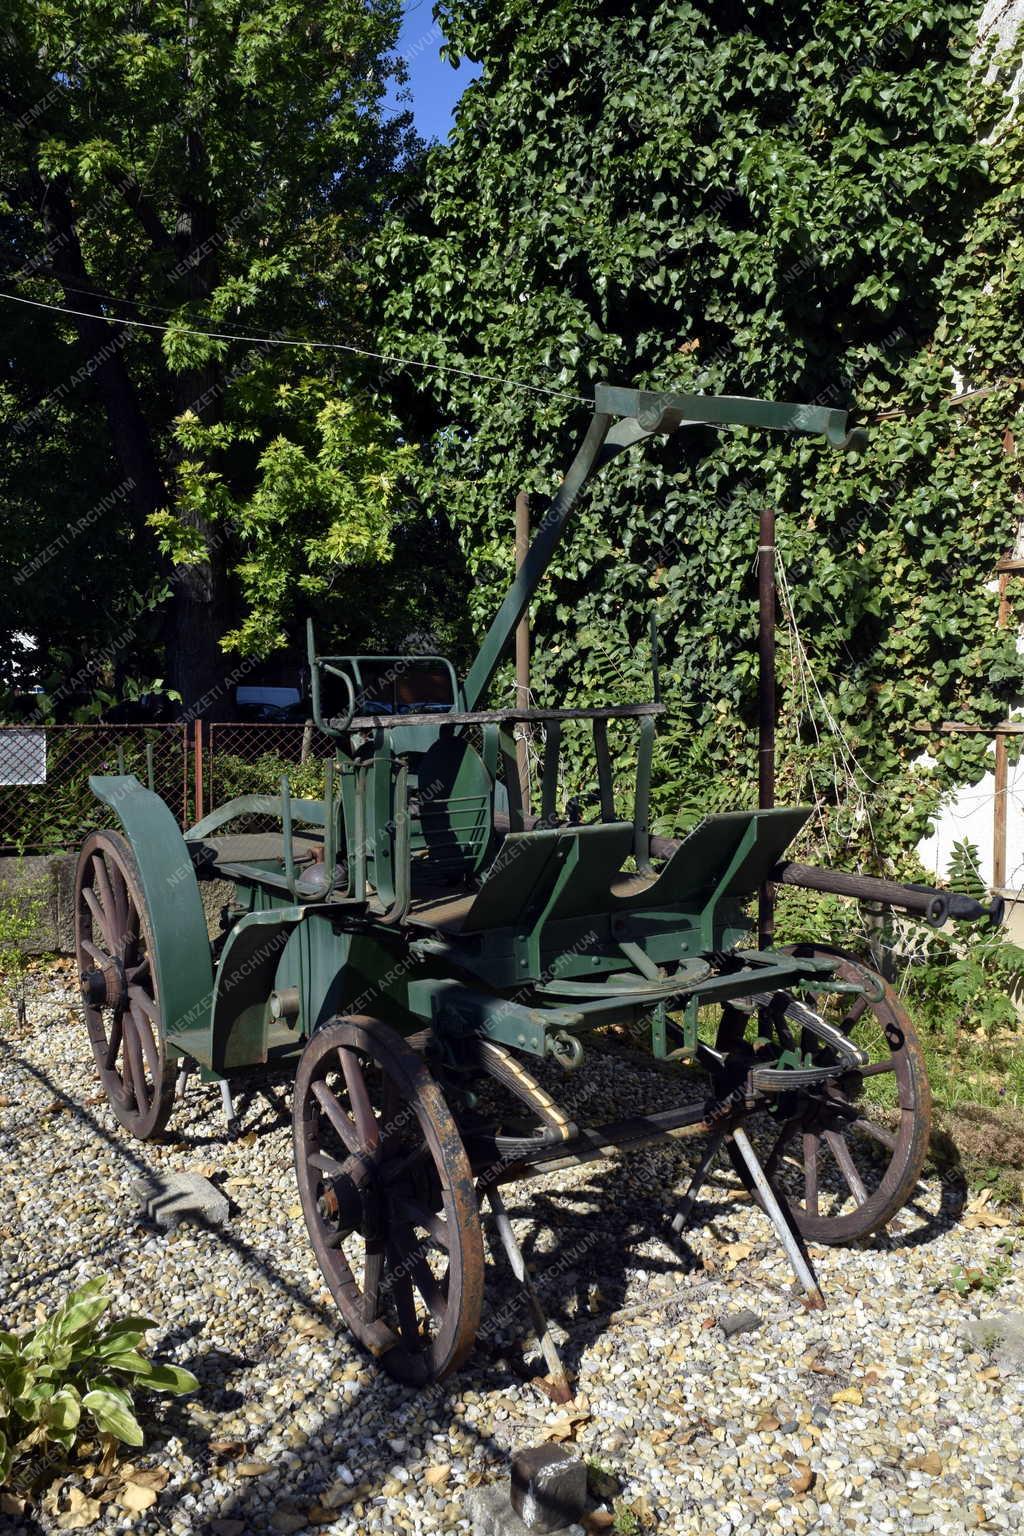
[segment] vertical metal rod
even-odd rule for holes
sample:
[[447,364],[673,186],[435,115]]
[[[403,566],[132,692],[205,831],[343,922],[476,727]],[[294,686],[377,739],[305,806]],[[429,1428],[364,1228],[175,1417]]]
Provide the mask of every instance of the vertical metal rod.
[[748,1169],[766,1213],[769,1217],[784,1248],[794,1271],[807,1296],[807,1305],[812,1308],[824,1308],[824,1300],[816,1279],[782,1210],[760,1163],[744,1130],[736,1125],[730,1133]]
[[499,1237],[514,1275],[526,1294],[542,1354],[548,1369],[556,1401],[569,1402],[573,1394],[550,1331],[550,1327],[531,1279],[500,1193],[496,1187],[488,1185],[486,1191]]
[[296,893],[290,782],[288,775],[284,774],[280,779],[284,871],[290,894],[294,900]]
[[202,725],[201,720],[196,720],[194,724],[194,782],[195,804],[195,821],[202,819],[204,812],[204,771]]
[[337,821],[334,779],[335,767],[333,759],[328,759],[325,766],[324,805],[325,817],[324,840],[324,858],[326,877],[325,895],[329,895],[334,886],[337,855]]
[[145,745],[145,755],[147,767],[147,784],[150,791],[155,792],[154,744],[150,741]]
[[[775,801],[775,736],[776,714],[775,622],[776,612],[775,570],[776,536],[774,507],[766,503],[761,508],[758,556],[759,630],[758,719],[758,804],[761,809],[773,808]],[[768,883],[760,889],[758,908],[759,948],[770,949],[774,938],[774,903]]]
[[[530,701],[530,637],[528,609],[515,629],[516,709],[528,708]],[[515,529],[515,567],[518,576],[528,551],[530,531],[529,498],[525,492],[518,492],[515,505],[516,520]],[[530,813],[529,750],[530,728],[521,721],[515,729],[518,772],[522,804],[526,815]]]

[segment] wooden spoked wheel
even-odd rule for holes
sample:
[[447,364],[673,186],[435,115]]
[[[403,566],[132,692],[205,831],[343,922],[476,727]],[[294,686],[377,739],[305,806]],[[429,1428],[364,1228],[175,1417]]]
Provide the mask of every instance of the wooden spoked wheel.
[[[851,956],[829,946],[804,944],[789,947],[796,956],[837,959],[836,980],[857,983],[867,978],[879,995],[877,1001],[861,996],[802,990],[800,995],[827,1022],[839,1028],[869,1056],[868,1066],[833,1080],[826,1087],[784,1095],[774,1112],[777,1122],[762,1145],[765,1172],[773,1187],[784,1199],[801,1235],[816,1243],[842,1245],[867,1236],[885,1226],[910,1199],[918,1183],[927,1154],[931,1128],[931,1099],[925,1064],[917,1034],[893,989]],[[833,1063],[836,1057],[816,1036],[795,1026],[801,1050],[811,1052],[815,1066]],[[731,1147],[734,1166],[750,1189],[751,1185],[745,1164]]]
[[76,872],[76,944],[85,1018],[101,1082],[117,1119],[139,1139],[152,1138],[165,1128],[174,1102],[175,1060],[167,1055],[153,956],[154,943],[137,865],[128,843],[116,832],[92,833],[83,844]]
[[294,1155],[302,1208],[316,1257],[332,1294],[352,1332],[396,1379],[419,1386],[442,1378],[462,1363],[473,1344],[481,1316],[484,1260],[479,1213],[472,1172],[459,1132],[436,1081],[415,1051],[391,1028],[371,1018],[356,1015],[324,1027],[309,1040],[298,1065],[293,1106]]

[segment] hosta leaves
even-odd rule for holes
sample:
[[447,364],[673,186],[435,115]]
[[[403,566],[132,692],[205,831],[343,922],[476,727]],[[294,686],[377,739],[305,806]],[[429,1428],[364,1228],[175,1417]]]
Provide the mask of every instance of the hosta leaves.
[[141,1446],[144,1441],[142,1429],[133,1413],[115,1393],[108,1388],[97,1388],[87,1393],[82,1400],[82,1407],[88,1411],[100,1432],[112,1435],[122,1442],[135,1446]]

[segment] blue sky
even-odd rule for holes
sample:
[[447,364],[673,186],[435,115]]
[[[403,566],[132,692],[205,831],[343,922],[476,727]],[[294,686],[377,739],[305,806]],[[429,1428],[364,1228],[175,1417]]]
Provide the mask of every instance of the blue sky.
[[[409,88],[412,94],[411,106],[417,130],[426,139],[445,139],[451,127],[453,109],[466,85],[479,73],[479,67],[464,60],[457,71],[439,56],[444,37],[432,14],[432,0],[408,0],[396,52],[405,59],[409,74]],[[384,101],[392,109],[399,105],[392,91]]]

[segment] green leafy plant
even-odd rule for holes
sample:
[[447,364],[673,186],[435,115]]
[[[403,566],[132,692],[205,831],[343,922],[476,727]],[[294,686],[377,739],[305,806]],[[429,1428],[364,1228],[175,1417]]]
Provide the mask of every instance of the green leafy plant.
[[138,1388],[160,1393],[181,1394],[198,1390],[198,1379],[182,1367],[148,1361],[139,1349],[144,1334],[157,1325],[151,1320],[133,1315],[99,1325],[111,1302],[104,1277],[96,1277],[74,1291],[47,1321],[23,1335],[0,1331],[0,1485],[7,1481],[19,1460],[56,1445],[65,1454],[72,1450],[83,1424],[102,1435],[135,1447],[143,1445],[143,1431],[133,1410],[133,1392]]
[[14,1007],[19,1024],[25,1023],[25,979],[28,966],[28,945],[35,936],[45,908],[46,892],[38,883],[23,885],[15,878],[14,882],[0,887],[0,985]]
[[1010,1274],[1013,1267],[1012,1261],[1016,1246],[1013,1239],[1007,1238],[997,1242],[998,1255],[984,1267],[976,1266],[965,1267],[957,1264],[952,1277],[952,1287],[960,1297],[965,1297],[977,1291],[987,1294],[993,1294]]

